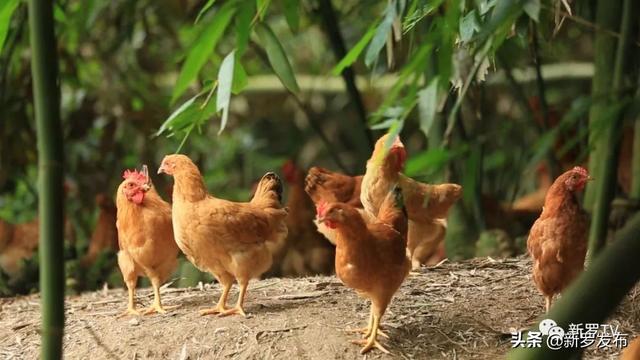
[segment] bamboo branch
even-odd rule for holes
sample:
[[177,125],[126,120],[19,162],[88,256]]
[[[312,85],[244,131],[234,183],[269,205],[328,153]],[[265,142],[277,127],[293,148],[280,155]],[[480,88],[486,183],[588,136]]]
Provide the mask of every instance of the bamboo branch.
[[[611,96],[604,96],[600,94],[609,94],[612,88],[614,62],[616,49],[616,42],[607,34],[603,32],[595,32],[594,73],[591,86],[592,104],[589,115],[589,144],[593,149],[589,155],[589,171],[597,176],[601,173],[600,169],[603,165],[603,148],[608,146],[602,137],[599,137],[595,130],[599,121],[606,115],[609,104],[608,100]],[[619,26],[621,5],[618,1],[598,0],[596,14],[596,21],[599,27],[606,29],[613,29]],[[602,179],[597,180],[587,185],[584,200],[584,207],[588,210],[592,210],[594,206],[597,185]]]
[[28,0],[31,50],[32,54],[31,66],[32,70],[35,114],[37,127],[39,199],[39,224],[40,280],[42,323],[41,359],[58,359],[62,357],[62,347],[64,324],[64,301],[63,204],[63,145],[60,118],[60,94],[57,82],[57,59],[53,12],[53,2],[45,0]]
[[[631,199],[638,201],[640,200],[640,115],[636,115],[636,119],[634,121],[634,135],[633,144],[632,167],[632,175],[630,195]],[[636,101],[640,101],[640,73],[638,79],[638,89],[635,96]]]
[[475,61],[474,65],[471,70],[461,89],[459,94],[447,118],[447,126],[443,138],[442,148],[448,148],[452,140],[453,131],[456,125],[457,114],[473,80],[474,80],[479,69],[487,55],[490,48],[490,42],[486,42],[474,57]]
[[[340,30],[340,26],[333,6],[331,0],[319,0],[319,11],[324,24],[324,28],[332,48],[337,61],[340,61],[347,53],[344,40]],[[346,88],[355,107],[369,145],[369,152],[373,149],[374,142],[372,133],[367,124],[367,112],[360,92],[356,83],[355,73],[352,66],[348,66],[343,70],[341,74],[344,80]]]
[[[536,73],[536,82],[540,104],[543,116],[543,122],[542,124],[543,132],[550,130],[551,126],[549,122],[549,108],[546,96],[546,90],[544,81],[541,70],[541,60],[539,52],[539,44],[536,22],[531,21],[530,31],[532,36],[531,47],[532,56]],[[556,178],[560,173],[560,167],[553,153],[553,149],[550,149],[547,155],[547,161],[551,178]]]
[[[287,89],[290,94],[304,113],[308,120],[310,125],[320,138],[332,159],[341,170],[346,174],[353,175],[353,172],[348,169],[341,159],[339,155],[335,150],[335,146],[324,132],[322,126],[312,110],[294,93]],[[252,41],[251,40],[250,45],[262,62],[268,65],[269,61],[267,55],[262,48]]]
[[[614,197],[617,178],[617,168],[622,125],[626,107],[621,106],[611,115],[613,118],[606,131],[600,149],[603,162],[599,171],[596,175],[595,200],[589,238],[589,258],[593,259],[605,244],[611,203]],[[627,64],[629,60],[633,24],[635,15],[633,11],[635,0],[624,0],[622,11],[621,31],[622,35],[617,45],[612,84],[615,94],[619,94],[624,85],[623,80],[626,74]],[[605,106],[624,101],[610,96]],[[598,119],[608,114],[604,113]],[[603,5],[601,1],[598,5]]]

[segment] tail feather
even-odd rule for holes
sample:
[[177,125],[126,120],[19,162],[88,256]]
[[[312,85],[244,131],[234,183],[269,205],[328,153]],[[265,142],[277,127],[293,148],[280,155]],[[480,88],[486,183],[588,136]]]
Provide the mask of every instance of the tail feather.
[[405,242],[408,229],[408,218],[403,196],[402,189],[396,183],[381,205],[378,215],[378,220],[382,222],[390,225],[395,229],[402,234]]
[[268,172],[263,176],[258,184],[254,195],[250,203],[260,206],[281,208],[282,200],[283,187],[281,179],[274,172]]

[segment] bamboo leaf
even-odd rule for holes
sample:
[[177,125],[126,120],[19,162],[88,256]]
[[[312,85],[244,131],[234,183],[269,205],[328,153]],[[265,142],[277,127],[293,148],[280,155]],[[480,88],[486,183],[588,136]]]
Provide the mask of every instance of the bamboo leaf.
[[180,120],[184,121],[186,119],[182,115],[186,112],[195,110],[194,101],[202,94],[199,94],[186,101],[172,113],[166,121],[162,124],[160,128],[155,134],[156,137],[167,131],[172,130],[176,127],[181,127]]
[[3,48],[4,44],[11,22],[11,18],[20,1],[18,0],[5,0],[0,2],[0,52]]
[[480,28],[477,18],[476,10],[472,10],[466,15],[461,19],[459,28],[460,40],[464,43],[468,42],[473,36],[475,32],[477,32]]
[[235,49],[225,57],[219,70],[218,79],[219,88],[218,90],[216,102],[216,111],[222,111],[222,115],[220,128],[218,135],[222,133],[227,124],[230,100],[233,81],[235,57]]
[[245,52],[249,41],[252,25],[252,18],[256,10],[255,2],[251,1],[242,1],[239,6],[237,15],[235,20],[236,38],[236,52],[239,60]]
[[406,163],[405,172],[406,176],[416,176],[426,171],[435,173],[444,167],[454,156],[449,150],[439,147],[435,147],[410,158]]
[[166,132],[170,131],[174,132],[187,126],[191,123],[187,120],[193,119],[193,114],[199,110],[198,105],[194,102],[203,95],[213,91],[217,85],[217,82],[208,82],[200,92],[180,105],[165,121],[154,135],[154,136],[158,136]]
[[382,21],[377,28],[372,40],[365,55],[365,66],[370,67],[378,57],[380,52],[385,45],[391,29],[394,20],[396,16],[396,10],[395,1],[390,1],[385,11],[385,15]]
[[269,26],[263,23],[259,23],[256,27],[256,31],[261,41],[262,45],[267,53],[268,59],[275,73],[280,79],[287,89],[294,93],[299,92],[299,88],[292,68],[282,46]]
[[270,6],[271,0],[256,0],[256,4],[258,11],[257,15],[260,21],[264,20],[264,15],[265,15],[268,8]]
[[437,112],[438,98],[438,77],[435,77],[426,88],[418,92],[418,101],[420,124],[420,130],[428,137]]
[[234,67],[233,82],[232,89],[232,93],[237,95],[247,86],[248,82],[246,71],[242,65],[237,58]]
[[539,0],[528,0],[523,6],[524,11],[530,18],[536,22],[540,21],[539,20],[539,16],[541,8],[541,1]]
[[214,5],[215,1],[216,0],[208,0],[206,4],[202,7],[197,16],[194,22],[194,24],[197,24],[201,17]]
[[235,1],[229,1],[222,6],[210,23],[206,25],[203,31],[190,48],[187,57],[179,75],[172,96],[171,103],[173,103],[185,92],[189,85],[197,76],[199,72],[211,55],[217,43],[223,34],[235,10]]
[[371,40],[376,31],[376,27],[377,23],[372,24],[364,35],[356,44],[345,56],[331,71],[331,72],[335,77],[342,73],[343,70],[354,63],[360,55],[366,46]]
[[64,24],[68,23],[68,19],[66,15],[60,5],[56,3],[55,5],[54,3],[54,19],[58,22]]
[[284,0],[283,3],[284,7],[284,11],[285,17],[290,29],[294,33],[298,31],[300,18],[299,13],[299,0]]
[[489,37],[495,34],[499,29],[505,28],[509,28],[511,23],[521,14],[523,10],[524,2],[529,0],[514,0],[512,1],[498,1],[492,11],[489,20],[484,25],[478,35],[478,37],[481,41],[485,41]]

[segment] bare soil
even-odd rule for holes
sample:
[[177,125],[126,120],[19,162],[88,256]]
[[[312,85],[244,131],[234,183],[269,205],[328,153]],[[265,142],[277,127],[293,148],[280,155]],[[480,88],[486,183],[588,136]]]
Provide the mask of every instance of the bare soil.
[[[197,310],[211,306],[221,293],[217,284],[191,288],[163,288],[163,304],[179,306],[167,314],[122,318],[116,317],[125,309],[126,293],[123,289],[106,290],[69,297],[66,302],[65,359],[273,359],[360,359],[359,346],[348,343],[356,334],[345,333],[344,328],[364,327],[368,314],[368,304],[334,277],[311,277],[294,279],[270,279],[251,282],[245,308],[249,317],[198,316]],[[530,281],[530,262],[525,258],[498,260],[486,258],[454,263],[444,263],[408,276],[382,321],[390,338],[381,340],[392,353],[391,357],[373,349],[366,358],[441,359],[500,359],[510,348],[510,331],[529,327],[543,311],[543,299]],[[0,359],[37,359],[39,349],[39,296],[0,299]],[[636,298],[639,289],[634,289],[608,323],[620,326],[620,330],[634,337],[640,330],[640,312]],[[590,349],[585,358],[618,358],[617,350],[606,351]],[[148,306],[152,298],[151,289],[140,289],[137,294],[140,308]],[[230,300],[234,303],[237,292],[233,292]]]

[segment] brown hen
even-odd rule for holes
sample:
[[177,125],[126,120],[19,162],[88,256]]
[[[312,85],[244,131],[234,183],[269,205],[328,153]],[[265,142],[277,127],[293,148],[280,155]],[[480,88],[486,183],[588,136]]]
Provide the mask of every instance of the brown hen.
[[[250,202],[241,203],[224,200],[209,195],[197,166],[185,155],[166,155],[158,171],[174,176],[173,205],[173,225],[177,243],[188,259],[200,270],[212,273],[223,287],[223,291],[219,301],[214,308],[202,311],[200,315],[213,314],[229,315],[234,314],[246,315],[243,306],[249,279],[257,278],[271,267],[273,246],[287,236],[286,218],[287,210],[281,207],[282,184],[278,176],[270,172],[262,177]],[[239,281],[240,293],[235,308],[226,309],[227,297],[234,280]]]
[[554,295],[559,293],[576,278],[583,269],[587,246],[589,223],[587,215],[578,202],[577,193],[583,190],[587,182],[591,179],[587,171],[581,167],[574,167],[557,178],[547,192],[542,213],[532,226],[527,242],[528,251],[533,261],[533,281],[545,298],[545,306],[547,313],[551,305]]
[[336,258],[335,262],[336,274],[344,284],[371,301],[371,310],[368,327],[354,331],[364,333],[364,339],[352,342],[365,345],[360,353],[365,353],[375,347],[386,353],[389,353],[377,340],[378,333],[384,336],[380,331],[380,321],[393,296],[406,277],[410,269],[410,263],[406,250],[407,218],[403,203],[401,190],[396,186],[386,197],[375,220],[368,224],[353,206],[342,203],[335,203],[319,206],[318,211],[319,221],[336,230]]

